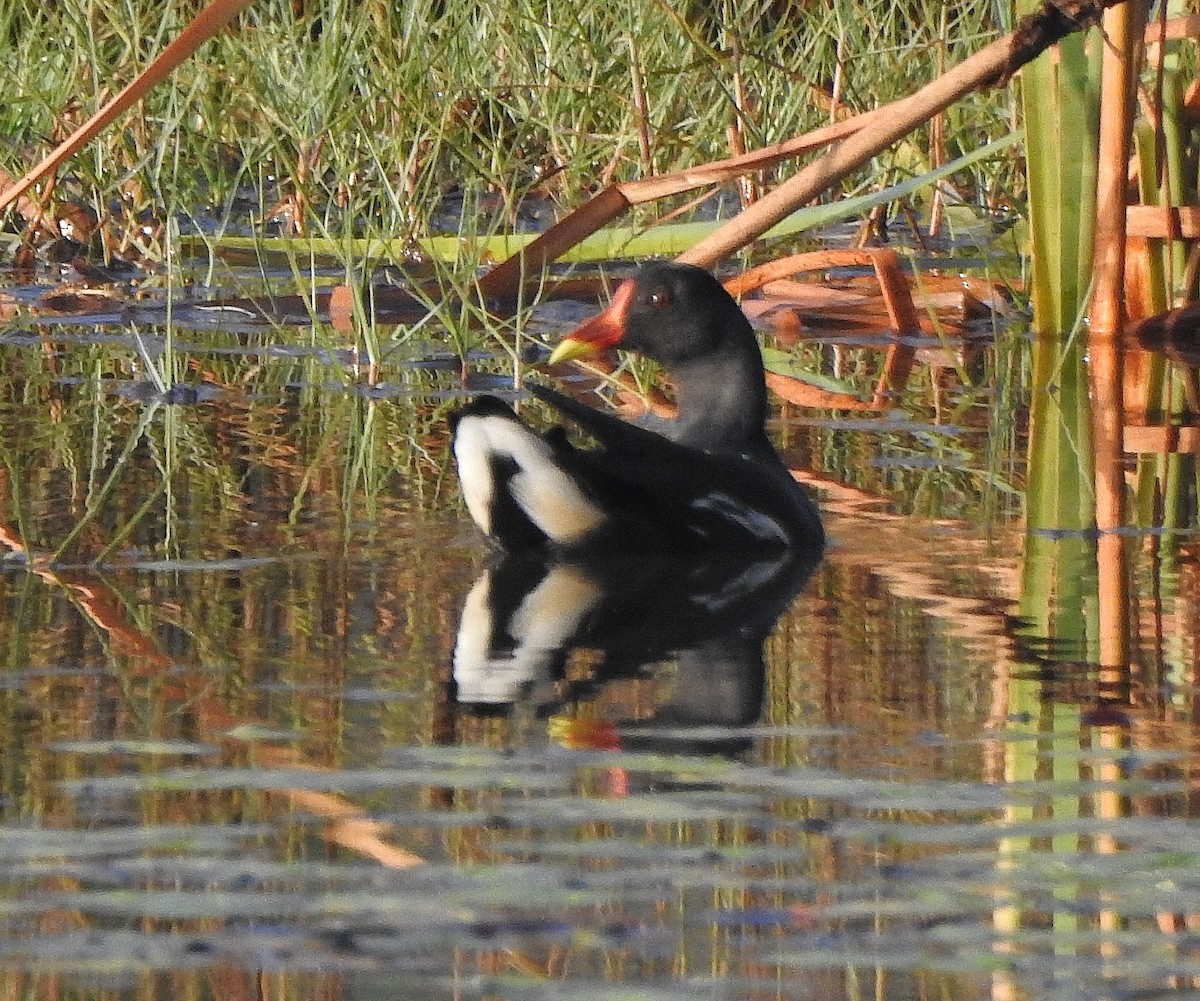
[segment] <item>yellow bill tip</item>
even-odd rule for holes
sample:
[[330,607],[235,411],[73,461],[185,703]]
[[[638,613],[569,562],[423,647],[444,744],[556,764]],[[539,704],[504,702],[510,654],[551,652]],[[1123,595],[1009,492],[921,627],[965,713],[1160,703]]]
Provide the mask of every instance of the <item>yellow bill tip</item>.
[[595,344],[589,342],[568,337],[560,342],[551,353],[547,363],[553,365],[572,360],[594,357],[598,352]]

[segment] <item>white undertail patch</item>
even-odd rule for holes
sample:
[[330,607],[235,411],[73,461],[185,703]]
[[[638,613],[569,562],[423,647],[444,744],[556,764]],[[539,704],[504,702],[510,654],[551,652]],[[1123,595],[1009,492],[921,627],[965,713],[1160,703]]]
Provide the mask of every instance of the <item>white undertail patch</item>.
[[464,500],[473,519],[487,535],[493,535],[492,515],[496,486],[491,463],[497,457],[507,458],[516,465],[517,471],[509,482],[510,495],[530,520],[555,543],[566,544],[576,542],[603,524],[606,514],[587,497],[571,477],[557,465],[552,449],[540,436],[512,419],[488,414],[481,417],[467,416],[460,421],[455,435],[454,450]]
[[455,431],[453,448],[462,494],[471,517],[485,534],[492,535],[491,516],[491,507],[495,484],[490,464],[486,425],[489,418],[468,416],[461,419]]

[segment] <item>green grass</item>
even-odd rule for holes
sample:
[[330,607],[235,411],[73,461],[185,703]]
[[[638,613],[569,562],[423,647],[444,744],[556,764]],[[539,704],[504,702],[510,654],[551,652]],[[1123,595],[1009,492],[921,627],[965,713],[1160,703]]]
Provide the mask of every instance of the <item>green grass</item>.
[[[105,379],[144,378],[162,388],[199,381],[197,365],[232,394],[296,406],[293,422],[262,433],[270,449],[289,447],[288,518],[301,521],[316,499],[336,492],[347,520],[402,481],[426,498],[442,493],[444,418],[456,374],[408,369],[400,355],[459,353],[481,348],[496,357],[484,366],[503,376],[514,367],[521,323],[488,316],[474,294],[474,275],[535,227],[524,214],[532,205],[558,216],[608,184],[730,156],[728,128],[738,121],[749,148],[784,140],[830,121],[826,97],[836,89],[845,112],[863,111],[905,95],[995,37],[992,2],[814,4],[640,2],[620,6],[488,0],[419,5],[370,0],[293,5],[292,0],[259,0],[136,109],[86,148],[57,180],[56,198],[88,204],[120,233],[137,232],[149,262],[160,264],[139,286],[159,299],[188,279],[227,295],[245,291],[310,295],[317,254],[335,281],[352,279],[384,260],[403,260],[447,294],[430,296],[428,323],[389,331],[372,322],[367,304],[355,311],[349,331],[318,323],[245,334],[126,328],[123,346],[63,348],[58,372],[84,386],[61,427],[50,421],[42,436],[5,445],[10,470],[55,469],[74,499],[63,520],[44,532],[18,496],[12,506],[32,549],[87,560],[133,544],[165,555],[193,552],[180,497],[237,497],[241,476],[183,409],[113,397]],[[48,4],[14,0],[0,7],[0,36],[19,57],[0,64],[0,167],[17,176],[129,80],[180,31],[202,4],[128,0],[102,8],[86,0]],[[950,179],[970,214],[1019,206],[1022,180],[1010,90],[975,95],[948,112],[941,163],[958,161]],[[890,488],[913,496],[913,508],[932,514],[961,514],[983,494],[1008,509],[1011,472],[945,446],[945,470],[900,464],[884,472],[843,449],[832,435],[826,469],[866,488]],[[922,215],[934,173],[930,134],[921,130],[861,171],[800,221],[822,226],[886,202],[898,216]],[[639,209],[596,238],[585,254],[677,253],[705,222],[685,216],[642,233],[693,194]],[[31,358],[0,367],[0,398],[50,400],[56,391]],[[271,244],[270,207],[291,196],[304,204],[305,237]],[[357,389],[362,374],[329,353],[353,350],[378,380],[404,388],[381,409]],[[966,391],[952,416],[976,427],[988,413],[988,396]],[[877,351],[850,349],[864,393],[877,373]],[[314,351],[291,361],[232,350],[241,345]],[[14,240],[22,222],[12,213],[0,220],[0,240]],[[771,248],[789,250],[802,238],[788,231]],[[930,392],[915,386],[910,403],[925,408]],[[903,434],[889,445],[899,457],[912,445]],[[829,351],[817,347],[810,361],[819,372]],[[405,261],[415,247],[424,247],[424,264]],[[181,246],[194,256],[187,268],[177,266]]]
[[[512,230],[525,197],[536,191],[561,208],[574,206],[603,183],[668,170],[730,155],[726,129],[737,119],[751,148],[801,133],[829,120],[818,94],[838,86],[844,108],[857,112],[903,95],[994,36],[993,3],[965,0],[947,12],[942,3],[811,4],[640,2],[619,7],[512,0],[412,5],[372,0],[305,5],[310,12],[296,18],[290,0],[259,0],[129,116],[77,157],[57,193],[115,213],[127,225],[139,216],[192,216],[208,229],[261,229],[263,213],[282,196],[304,197],[310,233],[330,238],[417,239],[445,229],[437,215],[448,190],[461,189],[477,209],[472,228],[482,233]],[[16,0],[0,16],[0,34],[21,57],[0,67],[6,100],[0,108],[0,167],[19,176],[55,135],[92,112],[180,30],[199,3],[157,4],[134,0],[102,9],[82,0],[47,5]],[[950,115],[950,159],[1011,131],[1008,94],[1002,91],[970,99]],[[849,186],[890,184],[928,168],[928,139],[918,135]],[[1016,164],[1011,160],[977,169],[964,186],[981,203],[1011,190]],[[635,87],[644,90],[647,121],[641,122],[634,99]],[[643,152],[637,138],[644,127],[649,144]]]

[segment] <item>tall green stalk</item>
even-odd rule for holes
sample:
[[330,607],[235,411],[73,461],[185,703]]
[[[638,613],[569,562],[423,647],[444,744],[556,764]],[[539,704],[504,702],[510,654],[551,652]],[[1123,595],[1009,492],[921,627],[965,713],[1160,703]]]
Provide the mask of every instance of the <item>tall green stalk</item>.
[[[1099,630],[1095,546],[1090,530],[1095,526],[1094,464],[1084,316],[1090,296],[1098,154],[1101,39],[1096,31],[1071,36],[1022,70],[1021,86],[1025,125],[1032,256],[1032,290],[1035,336],[1026,505],[1028,530],[1022,571],[1021,610],[1032,634],[1051,639],[1072,657],[1093,658]],[[1078,706],[1056,706],[1048,713],[1041,683],[1015,679],[1009,688],[1010,710],[1039,720],[1037,733],[1078,733]],[[1007,772],[1020,775],[1037,767],[1033,744],[1014,748]],[[1005,843],[1014,863],[1034,846],[1018,840]],[[1055,927],[1077,920],[1065,909],[1054,912]],[[1038,6],[1027,0],[1016,0],[1019,15]],[[1019,807],[1009,819],[1017,822],[1031,815]],[[1064,805],[1064,814],[1078,814],[1077,800]],[[1022,917],[1019,907],[1008,917],[1016,926]]]
[[[1026,148],[1033,261],[1032,294],[1037,339],[1030,433],[1030,463],[1027,509],[1031,528],[1083,529],[1093,522],[1090,422],[1085,368],[1080,340],[1068,336],[1077,329],[1087,301],[1094,232],[1100,38],[1094,30],[1084,35],[1073,35],[1061,42],[1057,60],[1045,55],[1022,70],[1022,97],[1026,129]],[[1018,0],[1019,14],[1036,5]]]
[[[1022,69],[1021,88],[1026,137],[1026,153],[1033,263],[1032,296],[1036,328],[1044,335],[1062,336],[1073,329],[1086,301],[1091,269],[1094,228],[1101,41],[1097,30],[1064,38],[1057,48],[1057,59],[1049,52]],[[1018,11],[1023,14],[1039,5],[1025,0],[1018,0]]]

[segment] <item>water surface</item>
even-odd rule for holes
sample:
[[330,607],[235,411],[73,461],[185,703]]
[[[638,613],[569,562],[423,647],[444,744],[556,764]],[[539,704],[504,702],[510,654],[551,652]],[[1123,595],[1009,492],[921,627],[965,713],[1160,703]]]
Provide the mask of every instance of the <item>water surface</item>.
[[[1025,536],[1018,518],[1024,463],[1026,334],[1011,326],[980,336],[982,371],[918,368],[906,393],[875,414],[777,407],[771,431],[820,496],[832,544],[817,567],[744,566],[722,578],[706,567],[504,565],[488,552],[463,512],[447,457],[446,413],[462,395],[456,359],[430,327],[364,376],[354,335],[331,328],[182,324],[116,310],[80,321],[19,314],[0,328],[0,650],[0,969],[12,997],[229,997],[267,990],[283,998],[1088,998],[1190,994],[1200,973],[1195,936],[1200,847],[1193,807],[1196,589],[1191,535],[1129,534],[1138,642],[1130,671],[1096,669],[1093,542],[1082,532]],[[463,613],[492,591],[533,608],[544,582],[570,613],[539,642],[490,660],[463,633]],[[879,336],[824,334],[794,349],[803,362],[868,388],[880,365]],[[476,379],[494,387],[512,382],[496,344],[479,345]]]

